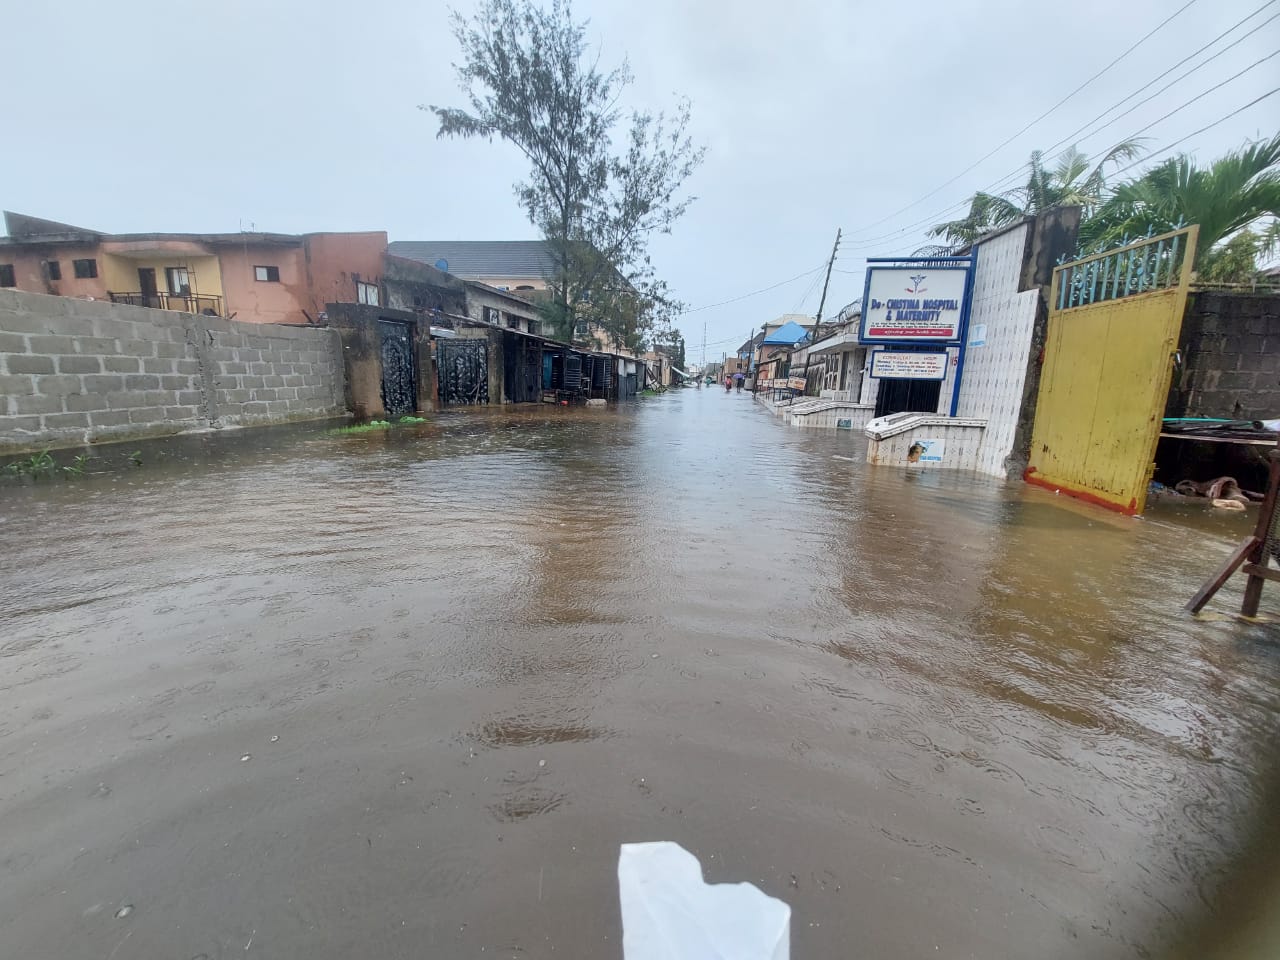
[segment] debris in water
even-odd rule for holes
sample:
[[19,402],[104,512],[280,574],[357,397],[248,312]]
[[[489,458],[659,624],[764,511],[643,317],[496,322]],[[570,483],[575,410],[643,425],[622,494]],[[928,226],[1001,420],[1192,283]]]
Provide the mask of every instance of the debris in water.
[[270,738],[270,742],[274,743],[279,741],[279,739],[280,739],[278,735],[272,735]]
[[117,910],[114,915],[116,919],[122,919],[128,917],[134,910],[134,906],[131,904],[125,904]]
[[623,953],[626,960],[687,960],[711,956],[735,957],[739,960],[786,960],[790,955],[790,907],[748,883],[706,885],[700,864],[694,856],[673,842],[622,844],[617,869],[623,929]]
[[546,765],[546,760],[541,758],[538,762],[538,766],[541,767],[545,767]]
[[240,758],[240,762],[248,762],[251,758],[251,754],[245,754]]

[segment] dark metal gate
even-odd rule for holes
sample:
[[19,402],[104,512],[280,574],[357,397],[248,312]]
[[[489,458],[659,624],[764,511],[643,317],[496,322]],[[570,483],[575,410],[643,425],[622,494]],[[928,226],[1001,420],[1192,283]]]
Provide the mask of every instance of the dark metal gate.
[[582,378],[582,357],[578,355],[569,355],[565,360],[563,389],[576,394],[581,390]]
[[610,357],[596,358],[593,368],[592,387],[592,395],[595,397],[608,399],[612,383],[612,362]]
[[511,403],[537,402],[540,398],[542,383],[542,351],[540,342],[531,338],[508,334],[504,334],[504,389],[507,398]]
[[412,326],[407,323],[379,320],[381,375],[381,393],[384,411],[387,417],[398,417],[413,413],[416,409],[416,382],[413,351]]
[[886,378],[879,381],[879,386],[874,414],[876,418],[899,412],[937,413],[942,385],[940,381],[897,379]]
[[459,405],[488,404],[488,339],[446,339],[438,341],[437,358],[439,397],[442,405]]

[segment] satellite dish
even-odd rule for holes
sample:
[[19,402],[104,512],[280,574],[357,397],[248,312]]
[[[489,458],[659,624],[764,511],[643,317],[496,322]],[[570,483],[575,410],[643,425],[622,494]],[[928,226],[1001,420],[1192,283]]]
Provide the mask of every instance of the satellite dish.
[[442,272],[448,272],[449,264],[447,260],[442,258],[436,260],[434,266]]

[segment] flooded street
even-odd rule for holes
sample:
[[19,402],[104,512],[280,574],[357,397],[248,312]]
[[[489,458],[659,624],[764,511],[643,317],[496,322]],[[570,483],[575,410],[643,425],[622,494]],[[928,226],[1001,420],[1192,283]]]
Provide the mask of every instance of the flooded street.
[[[785,429],[745,396],[690,390],[604,411],[517,408],[445,414],[389,434],[332,435],[321,425],[176,440],[146,447],[141,466],[0,491],[0,957],[78,959],[260,957],[337,958],[622,957],[615,866],[620,842],[671,839],[697,854],[710,881],[748,880],[791,904],[793,958],[1160,957],[1206,911],[1242,850],[1276,849],[1277,835],[1259,820],[1276,767],[1280,712],[1280,643],[1276,628],[1184,619],[1177,611],[1251,521],[1156,509],[1144,520],[1124,520],[1015,483],[865,465],[860,437]],[[1235,585],[1209,607],[1221,614],[1239,606]],[[1262,610],[1280,614],[1280,590],[1266,591]]]

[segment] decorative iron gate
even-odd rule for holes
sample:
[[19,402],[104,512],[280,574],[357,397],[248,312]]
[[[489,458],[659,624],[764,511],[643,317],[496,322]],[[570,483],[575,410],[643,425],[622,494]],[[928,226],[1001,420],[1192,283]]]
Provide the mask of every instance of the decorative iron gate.
[[1193,226],[1063,264],[1054,270],[1047,335],[1026,481],[1132,515],[1143,510],[1166,400],[1194,257],[1198,228]]
[[381,375],[381,394],[385,416],[398,417],[413,413],[416,409],[416,382],[413,350],[412,327],[407,323],[379,320]]
[[488,404],[488,339],[458,339],[439,340],[437,348],[437,360],[439,397],[442,405],[461,405]]

